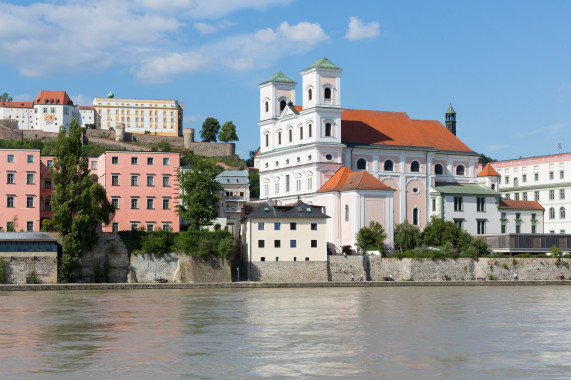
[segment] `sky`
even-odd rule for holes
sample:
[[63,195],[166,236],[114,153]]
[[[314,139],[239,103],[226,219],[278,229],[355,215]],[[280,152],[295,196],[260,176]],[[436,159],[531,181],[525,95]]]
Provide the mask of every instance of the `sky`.
[[77,105],[92,105],[93,97],[105,97],[110,90],[117,98],[174,99],[184,103],[184,128],[195,128],[197,137],[204,118],[211,116],[223,123],[230,120],[236,125],[239,138],[235,151],[243,158],[259,147],[259,84],[280,70],[301,85],[300,72],[319,58],[326,57],[341,68],[341,99],[343,108],[406,112],[412,118],[444,121],[444,113],[451,102],[457,113],[457,136],[473,150],[499,160],[559,153],[558,143],[562,152],[571,152],[571,1],[460,1],[181,0],[0,1],[0,93],[7,92],[18,101],[32,101],[41,90],[65,90]]

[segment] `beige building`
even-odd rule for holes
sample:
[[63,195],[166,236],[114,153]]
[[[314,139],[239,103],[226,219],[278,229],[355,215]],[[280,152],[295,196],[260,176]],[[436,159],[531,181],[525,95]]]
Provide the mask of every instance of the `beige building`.
[[244,218],[242,231],[243,251],[243,260],[249,270],[251,262],[278,261],[327,261],[326,220],[330,217],[325,214],[322,206],[309,205],[301,201],[295,203],[287,205],[275,205],[265,202]]
[[242,207],[245,203],[250,201],[249,182],[249,175],[247,170],[238,171],[236,170],[226,170],[216,177],[217,182],[220,184],[221,188],[219,192],[221,198],[219,202],[217,222],[227,230],[232,233],[236,240],[239,240],[240,219]]
[[108,129],[115,126],[120,123],[125,124],[125,132],[142,134],[146,133],[155,135],[172,136],[182,136],[183,122],[183,104],[175,100],[131,99],[124,99],[114,98],[112,93],[109,93],[107,98],[94,98],[93,102],[93,106],[95,110],[95,120],[96,128],[101,129]]

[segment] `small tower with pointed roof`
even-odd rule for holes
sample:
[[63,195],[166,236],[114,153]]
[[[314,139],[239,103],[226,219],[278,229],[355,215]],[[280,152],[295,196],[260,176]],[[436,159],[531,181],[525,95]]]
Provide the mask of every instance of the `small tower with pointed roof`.
[[260,92],[260,121],[269,120],[278,118],[289,102],[295,102],[295,86],[298,84],[281,72],[278,72],[263,82],[259,84]]
[[340,76],[342,69],[334,64],[328,59],[324,57],[316,61],[311,65],[302,71],[303,99],[302,104],[304,109],[314,107],[328,107],[341,108],[341,99]]
[[455,135],[456,135],[456,113],[451,104],[451,102],[445,114],[445,121],[446,127],[449,131]]

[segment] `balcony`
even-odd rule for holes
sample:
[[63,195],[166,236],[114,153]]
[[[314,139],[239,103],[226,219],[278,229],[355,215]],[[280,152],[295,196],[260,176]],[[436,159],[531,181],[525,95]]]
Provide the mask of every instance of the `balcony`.
[[239,207],[225,207],[221,209],[223,210],[222,211],[226,213],[231,212],[240,212],[241,210],[241,208]]
[[222,199],[225,201],[244,201],[244,196],[228,196],[224,195]]

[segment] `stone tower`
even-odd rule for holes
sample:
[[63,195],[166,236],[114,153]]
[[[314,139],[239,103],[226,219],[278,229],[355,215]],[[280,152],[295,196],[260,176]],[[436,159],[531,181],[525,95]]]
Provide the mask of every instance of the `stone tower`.
[[456,135],[456,113],[452,106],[451,107],[451,103],[446,111],[445,116],[445,118],[446,128],[455,135]]

